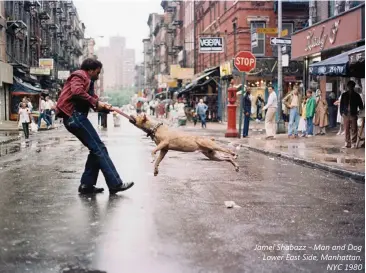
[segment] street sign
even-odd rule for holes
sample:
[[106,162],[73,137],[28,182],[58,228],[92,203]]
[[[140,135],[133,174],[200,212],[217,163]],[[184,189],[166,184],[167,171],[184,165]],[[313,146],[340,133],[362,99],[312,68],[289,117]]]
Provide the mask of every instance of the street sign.
[[288,29],[285,29],[281,31],[281,37],[287,36],[288,34]]
[[291,45],[291,39],[281,38],[271,38],[270,43],[272,45]]
[[266,34],[276,34],[278,33],[278,29],[276,28],[257,28],[256,31],[257,33]]
[[249,72],[252,70],[256,67],[256,58],[251,52],[247,51],[241,51],[235,56],[234,60],[234,64],[236,68],[237,68],[239,72]]

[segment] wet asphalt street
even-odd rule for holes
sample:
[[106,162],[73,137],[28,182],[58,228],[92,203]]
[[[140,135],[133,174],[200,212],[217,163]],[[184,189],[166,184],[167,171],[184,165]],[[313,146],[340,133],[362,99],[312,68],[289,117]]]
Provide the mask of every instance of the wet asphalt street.
[[[77,189],[88,151],[63,128],[39,133],[28,145],[16,143],[1,145],[0,153],[0,273],[100,272],[117,273],[126,272],[130,273],[261,272],[326,272],[327,265],[342,264],[342,273],[348,265],[362,265],[353,272],[364,272],[364,185],[320,171],[272,158],[243,149],[239,151],[240,172],[236,173],[228,163],[212,162],[207,160],[200,154],[184,154],[170,151],[161,163],[159,176],[154,177],[150,154],[155,145],[141,132],[124,120],[121,128],[113,128],[110,120],[109,129],[100,133],[118,170],[125,181],[134,181],[136,185],[132,189],[111,197],[107,191],[94,197],[78,196]],[[350,255],[359,261],[332,261],[321,258],[327,254],[333,256],[338,255]],[[229,209],[225,207],[225,201],[233,201],[240,207]],[[318,260],[303,260],[303,254],[313,254]],[[104,177],[100,173],[98,185],[106,188]],[[316,250],[318,244],[330,250]],[[342,248],[345,244],[345,250],[332,250],[332,246]],[[363,246],[359,253],[355,246]],[[254,250],[259,246],[267,250]],[[299,254],[301,260],[294,260]]]

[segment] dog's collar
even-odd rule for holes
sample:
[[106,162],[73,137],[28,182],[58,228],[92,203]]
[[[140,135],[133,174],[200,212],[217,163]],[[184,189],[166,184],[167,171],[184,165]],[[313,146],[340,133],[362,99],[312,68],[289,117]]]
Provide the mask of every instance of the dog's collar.
[[153,137],[151,138],[155,137],[156,132],[159,127],[163,125],[163,122],[160,122],[156,124],[150,132],[148,132],[147,137]]

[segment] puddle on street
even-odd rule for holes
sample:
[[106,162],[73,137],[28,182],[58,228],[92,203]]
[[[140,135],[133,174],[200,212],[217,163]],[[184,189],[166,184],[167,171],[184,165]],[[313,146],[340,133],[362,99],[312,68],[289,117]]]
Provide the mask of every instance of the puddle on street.
[[339,164],[348,164],[353,165],[360,164],[364,164],[365,161],[362,159],[358,158],[354,158],[336,157],[326,157],[325,156],[324,161],[329,162],[331,162]]
[[0,137],[17,137],[19,134],[19,132],[15,131],[11,131],[13,132],[0,132]]
[[5,155],[10,155],[19,152],[21,149],[21,144],[19,143],[15,144],[11,144],[0,145],[0,157],[7,156]]
[[329,147],[327,148],[322,148],[323,153],[326,154],[333,154],[340,153],[342,152],[340,148],[333,147]]

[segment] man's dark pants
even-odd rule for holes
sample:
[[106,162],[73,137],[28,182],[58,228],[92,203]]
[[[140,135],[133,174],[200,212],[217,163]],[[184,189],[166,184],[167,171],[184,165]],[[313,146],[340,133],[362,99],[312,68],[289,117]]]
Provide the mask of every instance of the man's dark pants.
[[244,120],[243,133],[243,137],[247,137],[248,135],[249,130],[250,116],[248,116],[244,114]]
[[107,149],[87,117],[87,113],[74,112],[72,116],[68,118],[64,118],[64,124],[67,130],[75,136],[88,148],[90,152],[87,159],[84,172],[81,179],[81,184],[91,187],[97,183],[97,181],[99,170],[101,170],[105,178],[107,184],[109,188],[112,188],[123,183],[112,161],[109,156]]

